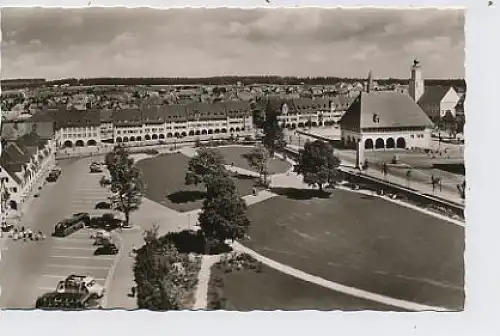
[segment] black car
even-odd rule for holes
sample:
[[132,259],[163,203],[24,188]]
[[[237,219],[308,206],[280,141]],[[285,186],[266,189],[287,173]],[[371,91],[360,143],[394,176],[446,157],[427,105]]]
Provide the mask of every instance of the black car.
[[79,212],[81,213],[76,213],[72,215],[72,218],[76,220],[81,221],[87,226],[89,225],[91,220],[90,219],[90,214],[86,212]]
[[117,254],[119,250],[115,244],[111,243],[112,244],[108,244],[101,246],[95,250],[94,255],[115,255]]
[[59,168],[55,168],[51,170],[47,178],[46,177],[47,182],[56,182],[61,174],[61,170]]
[[75,213],[71,218],[63,220],[56,224],[54,229],[53,236],[58,237],[65,237],[87,226],[90,222],[90,217],[88,213]]
[[104,229],[108,231],[110,231],[121,227],[122,225],[122,221],[114,217],[115,216],[111,213],[106,213],[99,217],[95,217],[91,219],[89,226],[92,228],[97,229]]

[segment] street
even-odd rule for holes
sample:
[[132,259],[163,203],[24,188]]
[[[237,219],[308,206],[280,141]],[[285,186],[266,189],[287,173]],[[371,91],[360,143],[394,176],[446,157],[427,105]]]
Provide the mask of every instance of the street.
[[[430,169],[426,170],[418,169],[414,169],[411,177],[410,186],[425,193],[432,194],[460,204],[464,202],[457,191],[456,185],[464,181],[457,175],[436,169]],[[408,186],[408,182],[406,178],[407,169],[398,169],[390,168],[386,178],[391,182],[404,186]],[[302,147],[307,140],[314,141],[314,138],[303,135],[298,135],[291,131],[285,130],[285,139],[288,145]],[[356,154],[354,150],[335,150],[335,154],[341,159],[343,165],[354,167],[356,159]],[[378,178],[384,178],[380,166],[373,164],[365,173]],[[442,191],[438,187],[433,192],[431,181],[431,174],[442,177]],[[454,151],[458,153],[457,145],[445,144]],[[437,145],[437,141],[434,145]]]
[[57,238],[51,237],[55,223],[78,212],[91,212],[97,202],[106,200],[107,190],[99,186],[98,182],[102,174],[89,174],[90,158],[87,159],[70,159],[59,163],[63,173],[56,183],[47,183],[40,192],[39,197],[34,199],[26,211],[19,226],[29,227],[34,231],[41,231],[48,237],[42,241],[14,241],[4,234],[0,246],[3,245],[2,258],[0,262],[0,284],[1,288],[0,303],[0,308],[33,308],[36,298],[43,293],[53,291],[59,281],[71,274],[80,274],[94,277],[100,285],[104,285],[115,256],[94,256],[93,253],[96,248],[92,243],[89,230],[83,229],[64,238]]

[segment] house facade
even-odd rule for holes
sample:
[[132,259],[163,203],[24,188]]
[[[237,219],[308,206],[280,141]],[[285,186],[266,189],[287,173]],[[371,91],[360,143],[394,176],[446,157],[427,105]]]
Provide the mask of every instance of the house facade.
[[143,143],[154,142],[160,142],[169,138],[177,138],[205,136],[216,137],[221,136],[250,134],[254,130],[250,102],[201,103],[196,102],[184,105],[179,104],[143,106],[135,108],[116,108],[112,110],[68,110],[62,109],[54,112],[55,126],[55,137],[58,148],[97,146],[102,143],[133,143],[138,146]]
[[340,120],[352,101],[346,97],[335,97],[331,98],[320,98],[314,99],[310,98],[288,99],[269,99],[266,109],[268,113],[276,113],[278,121],[283,128],[294,129],[298,128],[327,126],[336,124]]
[[453,87],[433,86],[431,87],[426,87],[425,91],[418,101],[419,106],[423,109],[432,120],[437,123],[442,118],[448,115],[455,117],[457,116],[457,110],[456,108],[460,100],[460,96]]
[[341,128],[341,138],[344,145],[349,148],[355,148],[359,142],[365,150],[405,149],[418,147],[423,148],[430,148],[433,124],[423,110],[407,95],[403,93],[390,91],[377,91],[375,92],[362,92],[352,104],[340,122]]
[[37,186],[42,182],[45,175],[55,164],[55,144],[53,140],[41,139],[33,134],[29,134],[18,139],[12,142],[8,142],[3,146],[0,158],[0,182],[2,190],[2,214],[10,209],[15,210],[21,209],[24,204],[36,190]]

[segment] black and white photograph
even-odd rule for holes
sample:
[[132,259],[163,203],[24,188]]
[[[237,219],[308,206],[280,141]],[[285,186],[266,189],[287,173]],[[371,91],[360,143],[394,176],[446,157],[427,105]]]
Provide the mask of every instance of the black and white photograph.
[[0,177],[1,214],[0,247],[0,309],[78,311],[115,309],[161,311],[194,310],[258,311],[317,311],[457,312],[465,310],[465,201],[467,188],[465,174],[465,9],[450,8],[186,8],[164,9],[112,7],[106,8],[27,8],[1,8],[1,138]]

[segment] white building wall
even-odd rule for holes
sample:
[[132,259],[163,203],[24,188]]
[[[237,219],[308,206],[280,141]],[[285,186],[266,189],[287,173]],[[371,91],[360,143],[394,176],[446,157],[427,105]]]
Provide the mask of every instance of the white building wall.
[[460,97],[456,91],[451,87],[450,88],[446,94],[443,98],[440,103],[440,117],[444,117],[446,114],[449,110],[454,117],[456,116],[456,112],[455,108],[460,98]]
[[367,139],[371,139],[373,142],[374,150],[376,145],[376,140],[380,138],[384,141],[384,150],[387,146],[387,141],[390,137],[394,140],[395,148],[397,147],[397,138],[404,138],[405,142],[405,148],[430,148],[432,143],[431,134],[431,129],[426,129],[421,131],[399,131],[390,133],[386,132],[379,132],[361,133],[349,130],[342,130],[341,137],[344,144],[351,144],[361,140],[363,144],[363,148]]

